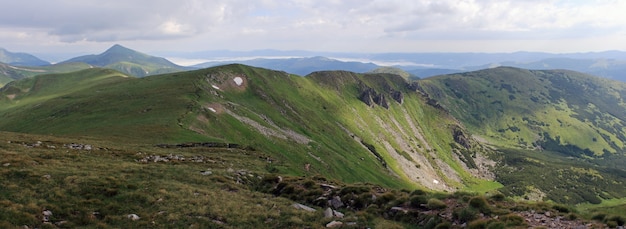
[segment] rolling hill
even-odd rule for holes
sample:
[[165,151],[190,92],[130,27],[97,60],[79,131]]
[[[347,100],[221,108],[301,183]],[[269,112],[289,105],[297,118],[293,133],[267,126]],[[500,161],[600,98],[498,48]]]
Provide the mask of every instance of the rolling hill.
[[43,66],[14,66],[2,63],[0,63],[0,85],[4,86],[6,84],[12,81],[26,78],[38,75],[46,74],[59,73],[65,73],[90,68],[91,66],[87,64],[83,63],[66,63]]
[[81,56],[77,57],[61,62],[62,63],[70,63],[77,62],[84,63],[95,66],[113,69],[138,77],[143,77],[149,75],[168,73],[186,70],[190,69],[175,64],[163,58],[152,56],[129,49],[117,44],[111,47],[101,54]]

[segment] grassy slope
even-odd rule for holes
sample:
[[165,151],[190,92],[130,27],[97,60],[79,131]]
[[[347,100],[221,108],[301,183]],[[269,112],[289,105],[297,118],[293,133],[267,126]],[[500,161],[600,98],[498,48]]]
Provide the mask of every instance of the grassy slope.
[[[350,80],[342,84],[325,85],[316,77],[302,77],[274,71],[237,65],[230,65],[215,68],[134,79],[127,78],[103,82],[100,86],[85,86],[71,82],[84,75],[99,74],[94,71],[110,71],[110,75],[120,74],[109,70],[91,70],[72,74],[60,88],[47,83],[50,88],[37,89],[36,83],[55,76],[39,77],[21,82],[23,91],[31,87],[29,93],[7,100],[0,126],[5,130],[54,135],[88,136],[125,142],[142,142],[151,144],[210,141],[237,143],[270,153],[276,158],[275,168],[282,172],[295,175],[320,174],[350,182],[372,182],[391,187],[415,187],[416,183],[424,184],[435,179],[447,186],[431,187],[438,189],[461,187],[468,183],[480,181],[471,176],[450,153],[451,127],[455,122],[432,107],[424,105],[424,100],[417,93],[407,90],[407,82],[396,76],[364,75],[348,73]],[[389,110],[378,107],[368,107],[358,99],[358,84],[365,84],[384,92],[383,84],[406,94],[406,102],[400,106],[389,97],[391,105]],[[245,117],[265,129],[280,133],[274,136],[264,136],[252,125],[243,123],[235,117]],[[349,133],[353,133],[364,142],[373,146],[387,163],[388,169],[360,141],[356,141]],[[240,90],[231,82],[236,75],[245,78],[245,90]],[[210,112],[209,106],[220,106],[225,113]],[[297,142],[291,135],[300,135],[311,142]],[[304,164],[310,164],[310,171],[305,171]],[[401,153],[408,156],[413,158],[402,159]]]
[[[624,171],[619,164],[624,161],[624,121],[626,116],[623,98],[626,94],[626,88],[624,84],[569,71],[533,71],[511,68],[498,68],[473,72],[435,77],[419,81],[422,88],[467,125],[472,132],[485,138],[493,145],[503,148],[502,161],[497,180],[505,184],[504,192],[529,198],[537,194],[559,202],[576,203],[588,201],[598,202],[600,198],[619,198],[626,195],[620,187],[625,181]],[[579,186],[573,192],[571,182],[576,182]]]
[[87,64],[81,63],[67,63],[36,67],[19,67],[11,66],[6,64],[0,63],[0,87],[12,81],[44,74],[59,73],[66,73],[80,70],[90,68],[91,66]]

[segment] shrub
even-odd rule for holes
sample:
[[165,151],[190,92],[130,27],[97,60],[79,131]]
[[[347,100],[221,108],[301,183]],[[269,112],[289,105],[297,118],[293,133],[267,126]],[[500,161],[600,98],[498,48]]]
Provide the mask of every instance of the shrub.
[[551,208],[558,211],[562,213],[569,213],[570,211],[571,210],[567,207],[562,205],[555,205]]
[[412,191],[410,195],[413,196],[419,196],[428,194],[426,192],[426,191],[419,189],[414,190],[413,193]]
[[467,228],[472,229],[483,229],[487,228],[488,220],[480,219],[478,220],[476,220],[469,223]]
[[510,214],[500,217],[500,221],[506,224],[506,226],[510,227],[511,226],[525,226],[526,224],[525,220],[523,217],[516,214]]
[[602,213],[599,213],[592,216],[592,218],[593,220],[604,221],[605,217],[606,219],[606,214]]
[[469,206],[473,207],[473,208],[477,209],[482,213],[486,214],[490,214],[491,212],[490,206],[485,198],[486,197],[480,196],[476,196],[478,197],[474,197],[469,200]]
[[506,198],[504,194],[500,193],[498,193],[493,195],[489,198],[495,201],[502,201]]
[[457,209],[457,210],[453,212],[453,219],[457,220],[463,223],[468,222],[469,222],[478,218],[478,212],[473,208],[464,208],[460,209]]
[[626,224],[626,219],[625,219],[621,216],[620,216],[614,215],[616,216],[612,216],[607,219],[608,221],[612,221],[616,222],[618,226],[624,226],[625,222]]
[[433,210],[437,210],[444,209],[448,206],[444,202],[438,199],[432,198],[428,200],[427,204],[427,208]]
[[425,196],[412,196],[410,200],[410,206],[416,208],[420,208],[422,204],[426,204],[428,201],[427,197]]

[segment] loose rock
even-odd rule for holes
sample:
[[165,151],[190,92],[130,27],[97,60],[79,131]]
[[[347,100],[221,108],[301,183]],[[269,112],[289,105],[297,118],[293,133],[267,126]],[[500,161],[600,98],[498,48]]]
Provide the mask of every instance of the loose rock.
[[340,227],[344,224],[343,223],[339,221],[332,221],[327,224],[326,225],[327,228],[331,228]]
[[127,218],[132,220],[135,221],[139,220],[140,218],[138,215],[134,214],[129,214],[128,213]]

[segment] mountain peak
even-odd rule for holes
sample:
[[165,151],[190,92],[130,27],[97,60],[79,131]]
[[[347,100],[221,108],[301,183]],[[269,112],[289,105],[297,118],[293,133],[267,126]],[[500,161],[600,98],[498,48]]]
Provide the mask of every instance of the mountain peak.
[[103,54],[106,53],[124,53],[129,52],[138,53],[137,51],[133,50],[118,44],[115,44],[105,51]]

